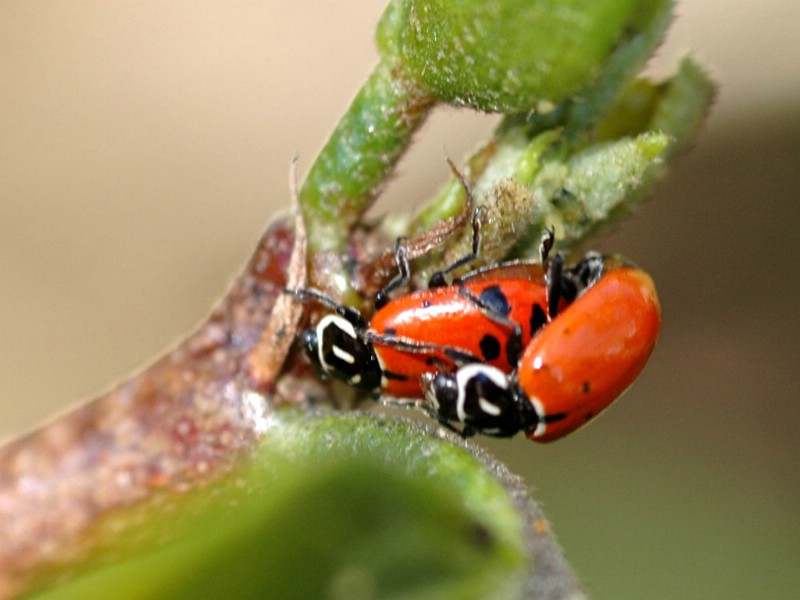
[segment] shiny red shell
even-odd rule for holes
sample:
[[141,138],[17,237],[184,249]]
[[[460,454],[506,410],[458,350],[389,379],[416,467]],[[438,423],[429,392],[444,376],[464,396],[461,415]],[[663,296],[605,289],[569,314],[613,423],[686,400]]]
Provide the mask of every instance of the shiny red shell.
[[[395,337],[407,342],[450,347],[471,353],[481,361],[510,373],[517,366],[507,351],[512,329],[486,315],[473,300],[459,292],[459,285],[418,291],[395,299],[376,312],[370,322],[370,328],[378,334]],[[521,351],[546,320],[546,289],[538,270],[536,278],[477,278],[463,284],[469,292],[493,306],[506,306],[505,317],[521,326]],[[439,351],[420,348],[418,352],[384,343],[374,342],[374,349],[383,370],[382,392],[393,396],[415,398],[423,396],[420,379],[424,373],[453,371],[458,367],[449,357]]]
[[654,347],[660,331],[661,312],[653,281],[644,271],[629,267],[620,267],[609,271],[594,285],[588,289],[540,332],[527,347],[520,362],[518,382],[522,391],[545,418],[529,438],[535,441],[552,441],[577,429],[604,410],[632,384],[645,365]]

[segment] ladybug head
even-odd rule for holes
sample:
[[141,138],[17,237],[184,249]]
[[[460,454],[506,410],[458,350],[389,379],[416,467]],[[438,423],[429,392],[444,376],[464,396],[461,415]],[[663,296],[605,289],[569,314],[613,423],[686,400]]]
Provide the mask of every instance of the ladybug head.
[[323,317],[315,327],[305,330],[302,336],[302,344],[306,355],[322,376],[343,381],[349,385],[362,390],[371,391],[378,387],[381,381],[381,369],[371,344],[362,337],[350,321],[340,315],[330,314]]
[[530,406],[525,399],[512,377],[495,367],[481,363],[473,363],[462,366],[454,373],[440,373],[423,380],[428,405],[440,420],[460,422],[464,427],[464,432],[473,431],[496,437],[509,437],[521,430],[525,431],[535,426],[536,414],[529,410]]
[[590,252],[586,254],[585,258],[572,267],[565,270],[562,277],[561,284],[561,295],[567,302],[571,303],[588,289],[596,284],[604,274],[609,267],[613,268],[613,265],[602,256],[594,252]]

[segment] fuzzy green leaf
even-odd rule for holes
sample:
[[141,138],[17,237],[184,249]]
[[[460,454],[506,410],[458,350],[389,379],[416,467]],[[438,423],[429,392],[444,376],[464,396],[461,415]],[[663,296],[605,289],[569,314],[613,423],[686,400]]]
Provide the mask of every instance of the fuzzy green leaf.
[[398,48],[406,71],[421,87],[441,101],[496,112],[526,112],[538,107],[559,102],[587,87],[599,76],[613,51],[634,35],[653,2],[638,0],[498,0],[494,2],[479,0],[400,0],[392,10],[404,15],[394,20],[399,36]]
[[[167,517],[155,510],[143,516],[137,536],[162,529],[178,540],[166,546],[95,571],[34,597],[40,599],[146,598],[157,600],[184,598],[331,598],[444,599],[520,598],[537,585],[551,586],[576,594],[578,589],[549,536],[533,540],[529,508],[506,483],[488,470],[478,455],[417,425],[362,415],[314,415],[280,412],[275,417],[254,460],[225,483],[193,497]],[[126,540],[120,540],[119,550],[125,555]]]
[[[488,263],[511,256],[536,257],[542,228],[556,226],[559,247],[568,248],[581,244],[593,233],[630,213],[663,173],[676,153],[687,146],[697,133],[714,98],[715,86],[697,64],[688,58],[683,60],[676,74],[664,82],[655,83],[645,79],[636,79],[590,129],[577,136],[568,136],[564,123],[565,113],[548,118],[526,118],[523,114],[506,117],[499,125],[492,143],[480,149],[468,159],[477,202],[488,206],[491,213],[482,230],[481,262]],[[466,254],[472,242],[470,232],[465,230],[443,255],[419,261],[417,283],[422,284],[438,267]],[[447,216],[463,208],[463,196],[453,195],[455,179],[444,194],[419,214],[416,227],[423,229],[443,214]]]

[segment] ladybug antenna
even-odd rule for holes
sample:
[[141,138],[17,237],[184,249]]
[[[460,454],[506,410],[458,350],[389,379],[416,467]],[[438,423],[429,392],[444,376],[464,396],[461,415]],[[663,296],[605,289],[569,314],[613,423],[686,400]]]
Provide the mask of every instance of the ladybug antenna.
[[[458,259],[443,270],[434,273],[430,278],[428,284],[428,288],[442,287],[447,285],[445,278],[446,275],[470,263],[475,261],[479,253],[481,242],[481,226],[487,210],[486,206],[476,206],[472,213],[472,242],[471,253]],[[452,160],[448,158],[447,161],[451,171],[458,181],[465,193],[467,206],[474,206],[474,195],[470,184],[463,173],[459,169]]]
[[376,310],[381,308],[390,301],[389,293],[404,285],[409,281],[410,275],[410,270],[407,245],[407,239],[403,237],[399,237],[396,242],[395,255],[395,263],[398,269],[398,274],[393,277],[384,287],[375,294],[374,302]]
[[352,307],[343,305],[337,302],[329,296],[320,291],[313,288],[298,288],[294,289],[288,288],[284,288],[282,292],[293,296],[299,301],[303,303],[314,302],[318,303],[332,310],[358,328],[363,328],[367,325],[365,320],[359,311]]
[[[442,287],[447,285],[445,276],[462,267],[476,260],[479,254],[482,239],[481,232],[482,222],[486,217],[487,208],[484,206],[478,206],[473,210],[472,221],[472,241],[471,252],[455,261],[442,271],[435,272],[430,278],[428,284],[428,288]],[[463,186],[468,184],[462,180]]]

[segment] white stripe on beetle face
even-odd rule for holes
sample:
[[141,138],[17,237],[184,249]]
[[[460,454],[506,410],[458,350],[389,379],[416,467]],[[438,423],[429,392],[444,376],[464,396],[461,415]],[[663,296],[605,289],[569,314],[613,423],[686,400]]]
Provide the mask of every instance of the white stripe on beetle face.
[[532,432],[531,437],[536,438],[545,434],[547,427],[545,420],[545,413],[543,405],[537,396],[529,396],[528,400],[533,407],[537,415],[538,422],[534,431]]
[[[317,345],[318,359],[319,363],[325,371],[332,371],[331,367],[327,364],[324,354],[324,347],[325,331],[330,327],[340,331],[351,337],[355,340],[357,337],[354,325],[339,315],[330,314],[323,317],[316,326]],[[338,353],[343,352],[341,348],[334,346],[333,349],[334,354],[341,359],[352,364],[354,360],[352,356],[345,352],[344,354],[350,357],[349,361]]]
[[478,401],[481,410],[488,415],[496,417],[500,415],[502,411],[500,407],[485,398],[481,397]]
[[[466,399],[466,387],[471,380],[479,375],[483,375],[493,382],[496,386],[504,390],[508,388],[508,378],[505,373],[495,367],[479,363],[465,365],[459,369],[456,374],[456,378],[458,393],[456,409],[457,415],[460,422],[464,423],[466,419],[465,405]],[[497,410],[499,415],[499,408],[492,404],[490,405]],[[479,404],[486,400],[479,398]],[[484,411],[490,414],[490,411]]]
[[339,347],[334,345],[332,349],[334,355],[341,360],[349,364],[355,364],[355,358],[353,355]]

